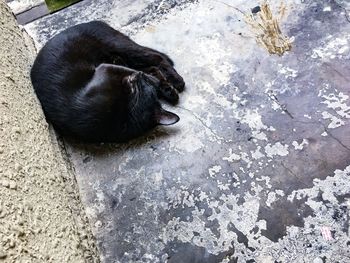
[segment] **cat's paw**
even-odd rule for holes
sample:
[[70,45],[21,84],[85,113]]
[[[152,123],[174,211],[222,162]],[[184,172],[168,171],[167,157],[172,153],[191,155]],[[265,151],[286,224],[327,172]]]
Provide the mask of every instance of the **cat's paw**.
[[178,77],[172,80],[168,80],[177,91],[180,92],[184,91],[185,87],[185,83],[183,79],[179,74]]
[[159,80],[160,84],[157,91],[160,98],[161,98],[172,104],[178,103],[179,99],[179,95],[178,93],[184,91],[185,84],[182,77],[176,72],[174,68],[168,64],[163,64],[159,67],[152,66],[148,68],[143,69],[143,72],[147,73],[153,76]]
[[158,94],[161,99],[163,99],[169,103],[174,105],[178,103],[179,102],[179,98],[178,91],[168,83],[166,82],[161,84],[159,90],[158,89]]
[[163,64],[160,66],[160,70],[168,83],[175,88],[178,92],[182,92],[183,91],[185,87],[185,83],[183,79],[176,71],[171,65],[167,64]]

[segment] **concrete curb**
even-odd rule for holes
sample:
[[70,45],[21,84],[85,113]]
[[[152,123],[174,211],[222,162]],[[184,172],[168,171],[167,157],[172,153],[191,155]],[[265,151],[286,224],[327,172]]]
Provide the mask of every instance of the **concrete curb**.
[[0,261],[15,262],[99,262],[98,254],[91,234],[74,179],[74,174],[64,158],[64,152],[61,151],[55,135],[46,122],[42,111],[31,86],[29,75],[29,70],[35,56],[35,49],[33,43],[28,35],[24,34],[18,26],[13,15],[4,1],[0,1],[0,113],[0,220]]

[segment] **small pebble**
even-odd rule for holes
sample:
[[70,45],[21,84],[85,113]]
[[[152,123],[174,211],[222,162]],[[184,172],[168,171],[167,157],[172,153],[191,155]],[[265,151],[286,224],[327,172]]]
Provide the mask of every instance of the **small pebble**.
[[94,225],[96,225],[94,226],[98,228],[102,227],[102,222],[98,220],[99,221],[96,221]]
[[260,6],[257,6],[253,8],[252,7],[251,11],[254,15],[255,14],[261,11],[261,10]]
[[22,168],[22,166],[20,164],[16,163],[14,167],[16,171],[20,171]]
[[323,260],[320,258],[318,257],[314,259],[313,262],[314,263],[323,263]]
[[13,130],[14,133],[20,134],[21,132],[20,128],[18,127],[14,127]]
[[60,241],[56,238],[53,242],[53,247],[56,248],[58,246],[59,242]]
[[12,181],[9,183],[9,188],[12,189],[16,189],[17,187],[16,183]]
[[15,243],[13,239],[11,239],[9,243],[9,247],[12,248],[16,247],[15,246]]
[[3,186],[8,188],[9,186],[9,182],[5,180],[4,179],[1,183]]
[[4,259],[8,256],[7,255],[4,251],[0,250],[0,259]]
[[17,233],[18,237],[25,236],[25,233],[23,228],[17,228]]

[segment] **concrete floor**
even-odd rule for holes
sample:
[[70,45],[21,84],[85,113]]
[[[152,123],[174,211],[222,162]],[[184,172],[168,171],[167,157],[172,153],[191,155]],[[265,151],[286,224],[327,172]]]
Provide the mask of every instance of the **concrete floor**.
[[[67,151],[74,166],[82,197],[104,262],[172,262],[176,263],[237,262],[350,262],[349,214],[350,198],[350,100],[350,48],[349,5],[344,1],[325,0],[321,1],[287,0],[287,16],[283,21],[283,31],[294,40],[292,51],[282,56],[270,55],[255,42],[254,35],[239,12],[218,1],[163,1],[159,0],[97,1],[86,0],[65,10],[43,18],[25,26],[39,47],[60,30],[75,24],[95,19],[102,19],[129,35],[139,43],[164,51],[174,59],[178,72],[186,79],[187,89],[182,95],[180,104],[173,109],[182,119],[176,126],[158,129],[144,137],[126,144],[87,146],[66,142]],[[256,1],[227,1],[246,12],[257,5]]]

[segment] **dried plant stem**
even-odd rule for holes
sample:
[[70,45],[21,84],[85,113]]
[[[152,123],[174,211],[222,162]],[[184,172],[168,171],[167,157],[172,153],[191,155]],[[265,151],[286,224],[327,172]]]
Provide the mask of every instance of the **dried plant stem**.
[[282,34],[279,24],[280,19],[284,16],[286,9],[285,5],[282,2],[279,12],[279,18],[274,18],[269,4],[265,1],[260,5],[261,9],[257,16],[250,14],[245,16],[245,20],[253,29],[255,31],[257,43],[261,45],[271,54],[283,55],[287,51],[291,50],[292,47],[290,39],[286,36]]
[[260,5],[261,11],[255,15],[250,13],[246,14],[238,8],[232,5],[226,3],[219,0],[212,0],[212,1],[223,4],[237,11],[243,15],[245,21],[253,30],[257,43],[263,47],[271,54],[283,55],[286,51],[290,51],[292,47],[290,38],[284,35],[283,34],[280,28],[279,23],[285,15],[287,7],[282,0],[278,13],[277,18],[275,18],[271,10],[269,3],[265,1]]

